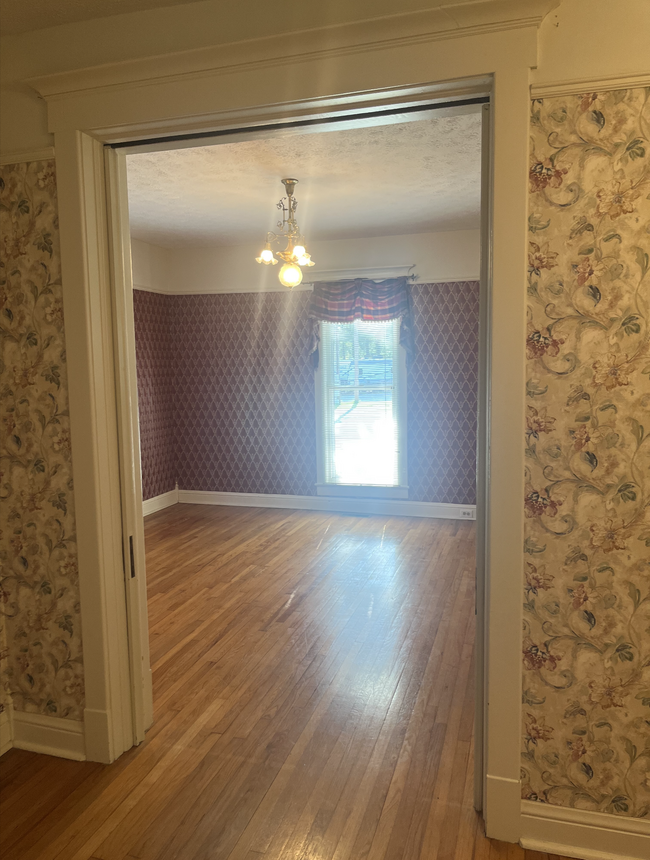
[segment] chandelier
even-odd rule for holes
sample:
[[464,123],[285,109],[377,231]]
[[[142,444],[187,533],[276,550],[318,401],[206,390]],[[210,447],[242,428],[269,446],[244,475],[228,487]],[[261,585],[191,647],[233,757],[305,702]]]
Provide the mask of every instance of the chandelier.
[[[303,275],[301,267],[309,267],[315,265],[305,247],[304,240],[295,218],[297,203],[293,195],[297,179],[287,178],[281,180],[285,188],[287,196],[282,198],[277,205],[277,209],[282,211],[282,220],[277,222],[278,233],[271,231],[267,233],[265,246],[256,259],[258,263],[266,265],[276,265],[281,259],[283,263],[278,275],[280,283],[289,288],[297,287],[302,281]],[[272,245],[286,241],[286,247],[282,250],[273,251]]]

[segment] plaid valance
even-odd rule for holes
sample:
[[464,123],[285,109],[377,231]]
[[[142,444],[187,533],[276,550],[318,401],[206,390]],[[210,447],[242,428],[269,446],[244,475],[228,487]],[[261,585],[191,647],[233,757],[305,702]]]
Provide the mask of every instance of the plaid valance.
[[349,323],[355,320],[384,321],[401,318],[400,343],[407,353],[407,363],[410,363],[414,351],[409,280],[406,276],[378,281],[360,279],[315,283],[309,309],[309,316],[311,323],[310,353],[313,357],[314,367],[318,367],[318,349],[320,338],[320,321],[343,323]]

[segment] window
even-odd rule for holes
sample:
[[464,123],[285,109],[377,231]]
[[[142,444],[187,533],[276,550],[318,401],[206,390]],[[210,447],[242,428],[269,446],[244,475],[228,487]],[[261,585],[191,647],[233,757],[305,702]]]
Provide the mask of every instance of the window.
[[318,491],[322,495],[342,495],[349,494],[403,498],[408,497],[405,482],[405,368],[403,352],[399,345],[400,318],[388,322],[358,321],[351,323],[321,323],[321,366],[319,376],[320,469]]

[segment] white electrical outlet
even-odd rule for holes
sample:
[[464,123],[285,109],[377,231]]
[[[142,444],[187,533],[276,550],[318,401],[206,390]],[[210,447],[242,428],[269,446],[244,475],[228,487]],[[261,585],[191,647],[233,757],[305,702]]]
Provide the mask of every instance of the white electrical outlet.
[[465,519],[474,519],[474,511],[470,509],[461,509],[460,514],[461,512],[461,517]]

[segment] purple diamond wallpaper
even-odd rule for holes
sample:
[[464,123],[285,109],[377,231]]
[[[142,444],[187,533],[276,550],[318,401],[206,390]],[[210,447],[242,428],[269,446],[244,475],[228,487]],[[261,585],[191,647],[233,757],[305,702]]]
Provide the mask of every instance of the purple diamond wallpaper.
[[[229,492],[314,495],[316,478],[315,376],[307,353],[309,292],[246,293],[166,296],[135,290],[134,297],[144,499],[171,490],[178,479],[180,489]],[[413,285],[412,291],[416,357],[408,374],[408,433],[409,499],[417,501],[474,504],[478,355],[478,282]]]

